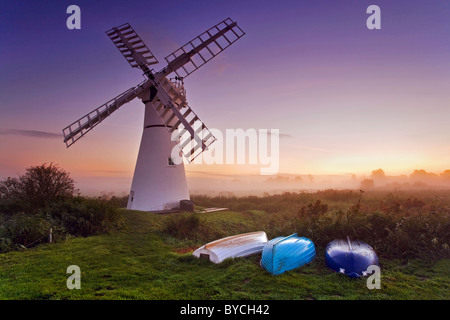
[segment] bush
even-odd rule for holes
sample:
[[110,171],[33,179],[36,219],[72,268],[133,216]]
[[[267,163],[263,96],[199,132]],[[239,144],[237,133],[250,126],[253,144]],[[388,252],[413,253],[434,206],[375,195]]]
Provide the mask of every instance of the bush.
[[322,204],[320,200],[318,200],[313,204],[311,203],[306,206],[302,206],[299,210],[298,212],[300,216],[306,216],[304,215],[311,216],[322,215],[326,213],[328,210],[328,205],[326,204]]
[[17,247],[27,247],[48,241],[47,240],[50,228],[50,223],[41,215],[27,215],[23,213],[18,213],[13,215],[5,221],[3,221],[0,231],[0,252],[4,252]]
[[74,182],[67,172],[52,164],[26,168],[25,174],[15,178],[10,177],[0,182],[0,253],[19,247],[27,247],[38,244],[47,240],[50,228],[52,228],[55,240],[68,236],[87,236],[96,234],[112,232],[121,228],[123,224],[123,217],[117,207],[123,204],[125,199],[115,198],[110,200],[102,199],[93,199],[73,196],[74,188]]
[[19,213],[12,216],[7,225],[11,233],[11,239],[13,243],[21,244],[26,247],[35,244],[40,243],[47,240],[50,228],[50,224],[43,216],[39,215],[34,215],[30,216],[23,213]]
[[165,232],[175,237],[183,239],[192,238],[193,235],[199,231],[200,227],[200,219],[197,214],[181,214],[177,215],[171,216],[168,220],[164,229],[164,233]]
[[128,196],[123,196],[119,197],[113,196],[109,199],[107,200],[113,207],[120,208],[126,208],[128,203],[128,200],[129,196],[127,195]]
[[176,214],[169,216],[162,231],[181,240],[206,241],[208,242],[214,239],[222,237],[224,234],[221,230],[216,230],[213,226],[209,225],[195,213],[184,213],[180,214]]
[[55,202],[33,214],[19,213],[11,215],[0,215],[0,252],[5,252],[22,246],[27,247],[33,246],[43,242],[47,242],[50,228],[52,228],[54,242],[69,236],[86,236],[113,232],[123,228],[123,217],[121,211],[106,201],[99,199],[94,199],[79,197],[75,197],[58,202]]
[[118,230],[123,226],[123,217],[120,211],[110,203],[104,200],[92,198],[75,197],[61,202],[55,202],[43,211],[53,222],[57,226],[60,233],[78,236],[86,236],[103,233],[107,233]]

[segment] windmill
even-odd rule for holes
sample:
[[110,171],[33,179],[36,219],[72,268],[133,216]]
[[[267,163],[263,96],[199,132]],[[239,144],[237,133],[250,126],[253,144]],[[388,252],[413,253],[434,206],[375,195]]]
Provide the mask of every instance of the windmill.
[[132,67],[142,69],[144,76],[144,81],[120,94],[63,129],[64,141],[68,148],[126,103],[136,98],[141,99],[145,106],[144,127],[127,206],[128,209],[153,211],[177,209],[184,200],[189,200],[189,196],[183,161],[175,161],[176,156],[184,155],[188,162],[191,162],[214,142],[216,139],[187,103],[183,80],[239,39],[245,34],[232,19],[227,18],[187,43],[166,57],[167,66],[155,73],[149,67],[159,62],[132,27],[127,23],[106,31],[107,35]]

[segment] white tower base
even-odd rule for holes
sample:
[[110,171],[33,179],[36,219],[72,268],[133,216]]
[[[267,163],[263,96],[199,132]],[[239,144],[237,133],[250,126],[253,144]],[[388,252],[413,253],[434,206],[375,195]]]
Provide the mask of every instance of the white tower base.
[[150,101],[145,104],[145,116],[143,133],[136,165],[129,198],[128,200],[127,209],[147,211],[155,211],[175,209],[179,208],[181,200],[190,200],[189,195],[184,167],[183,163],[175,166],[171,161],[171,157],[172,149],[176,146],[176,142],[171,141],[169,132],[155,112],[155,111]]

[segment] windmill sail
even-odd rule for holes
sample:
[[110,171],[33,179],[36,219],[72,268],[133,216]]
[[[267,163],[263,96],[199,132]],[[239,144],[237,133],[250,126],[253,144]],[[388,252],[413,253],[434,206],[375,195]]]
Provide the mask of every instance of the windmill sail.
[[183,154],[190,163],[200,154],[212,144],[216,139],[206,126],[189,106],[184,95],[184,88],[176,83],[163,78],[158,85],[158,91],[155,98],[152,102],[153,107],[163,123],[172,135],[172,140],[180,142],[178,144]]
[[246,34],[237,25],[237,23],[228,18],[214,26],[169,55],[165,59],[169,65],[159,72],[159,73],[165,76],[169,75],[173,73],[177,76],[183,78],[189,75],[202,66],[207,62],[216,56],[240,38]]
[[148,81],[140,84],[132,88],[131,88],[114,98],[87,114],[63,129],[64,141],[67,147],[70,146],[82,137],[115,111],[119,109],[121,106],[137,97],[142,91],[148,89],[150,85]]
[[120,26],[113,28],[105,32],[119,50],[132,67],[138,67],[145,71],[148,71],[148,66],[159,62],[141,39],[130,25],[127,23]]

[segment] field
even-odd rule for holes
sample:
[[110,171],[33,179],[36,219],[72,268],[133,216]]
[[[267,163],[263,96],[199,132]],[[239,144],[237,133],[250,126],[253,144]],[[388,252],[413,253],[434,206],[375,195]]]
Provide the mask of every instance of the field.
[[[0,254],[0,299],[103,299],[206,300],[228,299],[237,300],[275,299],[282,300],[353,299],[450,299],[450,260],[448,254],[448,206],[450,201],[447,192],[412,193],[402,194],[344,192],[328,191],[311,194],[289,194],[259,198],[223,198],[193,197],[198,207],[225,206],[231,210],[208,213],[177,213],[161,215],[122,209],[126,225],[123,230],[109,234],[60,240],[52,244],[42,244],[34,248]],[[278,276],[272,276],[260,267],[258,255],[245,258],[230,259],[218,265],[193,257],[191,253],[199,246],[218,237],[264,229],[270,238],[295,232],[310,237],[316,244],[317,256],[311,264]],[[316,221],[329,226],[341,226],[339,231],[373,244],[379,255],[381,267],[381,289],[368,290],[365,279],[354,280],[332,272],[324,265],[324,243],[329,240],[325,235],[329,231]],[[378,211],[376,217],[384,223],[418,223],[421,218],[428,226],[415,226],[423,234],[414,234],[419,240],[408,246],[404,245],[398,234],[384,225],[361,228],[368,222],[357,216],[373,218],[372,211]],[[81,290],[70,290],[66,288],[67,268],[72,264],[81,268]],[[343,224],[342,215],[361,224],[359,229],[353,224]],[[380,230],[392,235],[371,243]],[[427,250],[414,250],[414,246],[422,246]],[[436,222],[432,216],[444,217]],[[400,228],[400,234],[407,232]],[[431,216],[425,213],[431,211]]]

